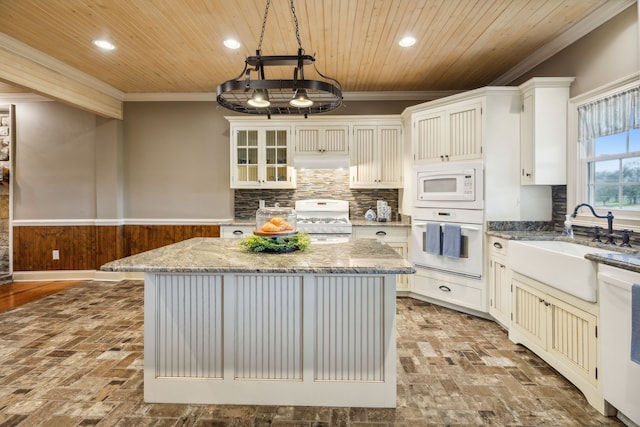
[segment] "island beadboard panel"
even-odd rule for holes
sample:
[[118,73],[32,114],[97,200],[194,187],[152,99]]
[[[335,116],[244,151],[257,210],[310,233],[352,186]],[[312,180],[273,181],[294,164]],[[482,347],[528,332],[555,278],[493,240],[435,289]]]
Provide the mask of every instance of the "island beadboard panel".
[[[131,225],[113,226],[80,225],[76,226],[17,226],[13,228],[13,271],[83,270],[97,270],[102,265],[110,261],[195,237],[220,237],[220,229],[219,225]],[[53,259],[53,250],[58,250],[59,259]]]

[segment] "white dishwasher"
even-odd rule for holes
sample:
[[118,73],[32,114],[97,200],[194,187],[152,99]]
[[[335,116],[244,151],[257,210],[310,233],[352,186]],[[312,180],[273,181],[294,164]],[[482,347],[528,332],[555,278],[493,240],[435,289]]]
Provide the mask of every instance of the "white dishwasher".
[[640,364],[630,361],[631,327],[631,286],[635,283],[640,283],[640,274],[599,263],[599,287],[600,321],[601,375],[604,399],[612,405],[620,412],[636,424],[640,424]]

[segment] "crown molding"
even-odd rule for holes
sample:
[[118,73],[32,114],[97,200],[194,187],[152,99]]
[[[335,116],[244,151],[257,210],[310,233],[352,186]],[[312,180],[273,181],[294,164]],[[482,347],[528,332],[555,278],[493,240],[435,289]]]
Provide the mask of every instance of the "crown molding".
[[[460,93],[463,90],[445,90],[441,91],[382,91],[360,92],[343,92],[343,101],[387,101],[394,100],[403,101],[407,100],[412,101],[425,101],[437,99]],[[175,102],[186,101],[216,101],[216,94],[212,92],[203,93],[176,92],[172,93],[128,93],[124,94],[124,102],[164,102],[171,101]]]
[[493,86],[507,85],[523,75],[527,72],[578,40],[636,3],[636,0],[626,0],[622,1],[607,1],[600,7],[584,19],[578,22],[558,37],[542,47],[506,72],[488,85]]

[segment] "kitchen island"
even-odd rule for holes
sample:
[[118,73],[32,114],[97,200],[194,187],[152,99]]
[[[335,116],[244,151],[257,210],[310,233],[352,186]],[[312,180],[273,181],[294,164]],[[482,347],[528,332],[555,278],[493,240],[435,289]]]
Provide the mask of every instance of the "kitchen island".
[[281,254],[250,253],[241,247],[237,239],[195,238],[105,264],[100,268],[106,271],[145,272],[144,313],[144,397],[146,402],[175,403],[396,407],[395,274],[411,274],[416,271],[388,245],[373,239],[355,239],[339,244],[312,244],[308,250]]

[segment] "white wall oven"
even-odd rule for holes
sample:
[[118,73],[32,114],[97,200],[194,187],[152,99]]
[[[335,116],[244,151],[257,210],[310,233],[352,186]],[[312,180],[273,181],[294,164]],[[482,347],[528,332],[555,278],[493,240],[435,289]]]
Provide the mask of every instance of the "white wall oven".
[[414,207],[434,207],[439,208],[443,207],[461,209],[483,209],[483,162],[456,162],[455,164],[447,163],[416,167],[414,172],[416,185],[416,190],[414,202]]
[[481,279],[483,272],[483,210],[467,210],[443,208],[420,208],[414,210],[414,215],[412,219],[412,260],[416,267],[421,267],[454,275],[477,279]]

